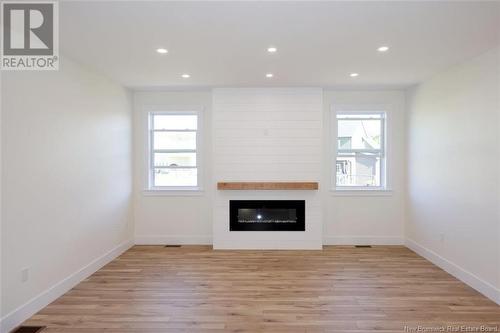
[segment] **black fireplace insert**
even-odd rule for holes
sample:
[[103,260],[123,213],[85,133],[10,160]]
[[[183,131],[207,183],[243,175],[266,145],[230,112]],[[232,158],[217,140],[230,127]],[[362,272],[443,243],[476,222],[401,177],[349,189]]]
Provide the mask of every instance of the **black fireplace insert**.
[[305,231],[305,200],[230,200],[230,231]]

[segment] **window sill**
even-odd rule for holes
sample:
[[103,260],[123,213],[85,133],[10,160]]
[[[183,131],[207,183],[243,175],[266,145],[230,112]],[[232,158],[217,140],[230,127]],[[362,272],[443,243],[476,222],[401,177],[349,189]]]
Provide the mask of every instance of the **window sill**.
[[355,188],[351,189],[349,188],[341,189],[337,188],[331,190],[331,196],[352,196],[356,197],[356,196],[360,197],[377,196],[392,196],[393,194],[392,189],[382,188]]
[[186,188],[184,189],[180,188],[176,188],[174,189],[147,189],[143,190],[143,195],[146,196],[202,196],[205,194],[202,188]]

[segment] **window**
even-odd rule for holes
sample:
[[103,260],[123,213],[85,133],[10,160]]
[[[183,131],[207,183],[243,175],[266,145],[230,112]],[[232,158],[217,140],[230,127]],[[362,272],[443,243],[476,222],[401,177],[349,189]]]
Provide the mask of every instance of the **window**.
[[152,189],[195,189],[199,187],[199,179],[198,174],[199,162],[197,146],[198,138],[198,126],[199,118],[197,113],[189,112],[178,113],[166,112],[154,112],[149,114],[149,137],[150,143],[149,166],[149,187]]
[[337,130],[337,141],[336,172],[335,182],[337,188],[385,188],[385,177],[384,173],[385,165],[385,140],[384,136],[385,132],[385,113],[338,113],[336,118]]

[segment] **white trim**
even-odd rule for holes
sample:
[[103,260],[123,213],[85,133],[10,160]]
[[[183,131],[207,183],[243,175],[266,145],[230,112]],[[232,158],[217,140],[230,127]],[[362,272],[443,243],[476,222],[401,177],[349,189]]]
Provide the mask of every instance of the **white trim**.
[[212,235],[135,235],[135,244],[138,245],[212,245]]
[[455,277],[493,301],[500,305],[500,290],[494,286],[454,263],[450,261],[431,250],[426,248],[425,247],[410,239],[406,239],[405,245],[410,249]]
[[133,246],[133,242],[128,240],[119,245],[92,261],[88,264],[41,293],[16,309],[7,314],[1,319],[0,328],[0,332],[9,332],[52,302],[63,295],[79,283],[119,256]]
[[392,196],[393,194],[392,189],[383,188],[377,187],[373,188],[365,187],[359,187],[355,188],[337,188],[330,191],[331,196],[345,196],[360,197],[367,196],[365,197],[374,196]]
[[200,105],[182,105],[160,104],[147,104],[149,105],[145,105],[141,108],[147,113],[152,112],[202,112],[204,109],[204,107]]
[[[330,165],[329,166],[330,191],[336,193],[343,190],[336,185],[336,158],[345,151],[338,151],[337,143],[338,131],[338,121],[337,116],[339,113],[349,115],[381,114],[383,144],[378,152],[381,165],[381,186],[376,187],[379,191],[390,190],[390,185],[391,177],[388,177],[390,169],[389,164],[390,157],[388,151],[391,147],[388,147],[388,133],[390,117],[389,114],[392,108],[392,104],[338,104],[332,103],[330,106],[330,124],[328,143],[331,155],[329,158]],[[355,189],[368,192],[374,190],[364,187],[358,187]]]
[[205,194],[204,190],[197,188],[179,188],[174,190],[172,189],[164,190],[166,189],[146,189],[142,192],[144,196],[199,196],[204,196]]
[[404,237],[388,237],[366,236],[323,236],[323,244],[326,245],[404,245]]
[[[196,191],[203,191],[204,183],[204,147],[203,143],[204,127],[204,114],[203,116],[204,107],[199,105],[181,105],[177,106],[173,105],[160,105],[146,105],[142,108],[147,119],[145,123],[145,134],[147,147],[145,157],[146,170],[145,179],[145,185],[148,191],[171,191],[174,196],[181,190]],[[153,134],[151,120],[152,122],[152,115],[162,115],[160,114],[177,115],[197,115],[197,129],[188,131],[196,133],[196,164],[197,174],[197,186],[179,187],[153,187],[152,161],[152,150]],[[187,152],[193,149],[180,149],[177,151]],[[175,132],[178,130],[170,130]]]

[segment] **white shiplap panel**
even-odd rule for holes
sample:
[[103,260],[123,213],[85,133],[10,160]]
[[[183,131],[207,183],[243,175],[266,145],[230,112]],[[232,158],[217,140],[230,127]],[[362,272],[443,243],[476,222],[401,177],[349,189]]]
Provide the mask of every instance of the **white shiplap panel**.
[[[268,89],[215,89],[213,97],[214,164],[216,180],[222,180],[226,178],[226,173],[230,172],[233,177],[240,172],[242,182],[251,173],[255,177],[266,178],[279,172],[288,179],[295,175],[310,175],[316,179],[320,179],[322,152],[322,93],[320,89],[310,88],[272,88]],[[287,110],[293,115],[293,119],[286,119]],[[300,112],[302,106],[305,111]]]
[[317,110],[310,110],[317,107],[315,105],[308,109],[301,108],[291,109],[289,106],[281,108],[271,108],[257,107],[253,105],[244,106],[248,109],[245,113],[240,110],[236,112],[232,109],[225,109],[222,105],[216,114],[213,116],[216,122],[224,120],[231,121],[248,121],[252,120],[271,121],[300,121],[321,120],[322,115],[318,114]]
[[[289,175],[294,173],[307,174],[316,179],[320,177],[315,177],[320,170],[317,162],[313,161],[309,163],[299,162],[295,164],[293,168],[290,168],[288,162],[274,163],[266,163],[266,161],[256,161],[252,163],[246,163],[243,166],[238,163],[216,163],[215,166],[221,173],[232,172],[249,173],[264,176],[272,172],[281,173],[283,175]],[[245,179],[240,181],[246,181]]]
[[[280,148],[285,146],[294,147],[301,147],[305,149],[309,149],[312,147],[321,147],[322,143],[321,138],[316,137],[302,138],[292,137],[284,138],[280,138],[276,137],[271,140],[264,135],[259,136],[249,137],[234,137],[229,140],[225,137],[214,138],[215,149],[218,149],[220,147],[233,147],[236,151],[242,146],[254,147],[261,146],[268,146]],[[300,149],[301,152],[304,149]]]
[[[265,182],[267,181],[270,182],[282,181],[286,182],[291,181],[318,181],[318,179],[313,179],[314,172],[297,172],[284,174],[283,172],[277,171],[267,171],[266,174],[257,174],[257,172],[249,171],[245,172],[243,171],[235,172],[228,170],[224,170],[225,172],[224,181],[230,182],[234,182],[241,181],[242,178],[246,179],[246,181]],[[288,199],[285,197],[279,197],[282,199]]]
[[287,158],[287,162],[293,159],[306,160],[316,160],[318,155],[318,147],[313,147],[306,153],[300,151],[296,151],[295,147],[278,147],[280,148],[270,146],[266,147],[248,147],[240,147],[236,153],[233,147],[225,147],[219,148],[216,155],[219,162],[224,161],[228,158],[232,158],[233,156],[239,159],[240,157],[243,158],[248,157],[254,159],[260,156],[265,157],[274,156],[278,156],[281,158]]
[[215,130],[216,131],[220,129],[317,129],[321,129],[322,125],[321,120],[305,120],[281,120],[277,121],[261,120],[244,120],[246,121],[238,120],[218,120]]
[[217,138],[223,138],[228,139],[245,137],[252,138],[257,136],[261,136],[268,137],[270,141],[276,138],[313,138],[317,137],[317,133],[321,132],[320,129],[306,128],[278,128],[264,129],[232,128],[215,128],[214,136]]
[[[215,181],[319,181],[322,173],[323,129],[322,90],[314,88],[286,88],[238,89],[213,89],[213,164]],[[322,239],[322,214],[319,191],[216,191],[214,212],[214,248],[320,248]],[[256,199],[306,199],[306,231],[277,233],[253,232],[237,233],[229,231],[228,200],[246,197]]]
[[322,93],[320,89],[314,88],[308,89],[300,88],[292,89],[288,88],[284,89],[280,88],[250,89],[214,89],[213,98],[214,106],[225,105],[254,104],[258,104],[271,107],[275,105],[298,105],[317,104],[318,99],[322,97]]

